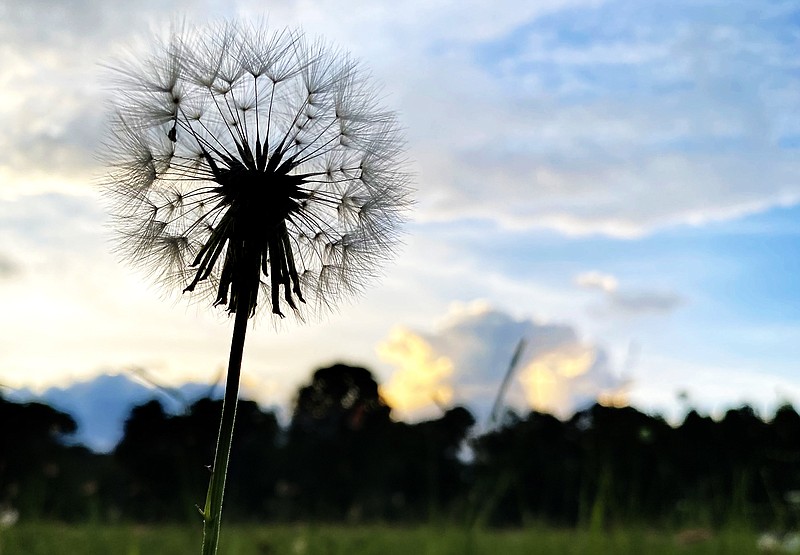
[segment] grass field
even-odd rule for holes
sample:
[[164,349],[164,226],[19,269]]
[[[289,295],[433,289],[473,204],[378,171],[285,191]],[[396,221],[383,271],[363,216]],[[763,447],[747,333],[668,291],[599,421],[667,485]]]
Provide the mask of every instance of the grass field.
[[[219,555],[477,555],[481,554],[524,555],[550,555],[641,554],[720,555],[757,554],[757,535],[751,531],[732,529],[720,532],[694,531],[671,533],[635,529],[610,531],[603,533],[539,527],[522,530],[493,531],[427,526],[414,528],[309,526],[224,526]],[[104,526],[25,523],[0,531],[0,555],[185,555],[199,552],[200,527],[126,526]]]

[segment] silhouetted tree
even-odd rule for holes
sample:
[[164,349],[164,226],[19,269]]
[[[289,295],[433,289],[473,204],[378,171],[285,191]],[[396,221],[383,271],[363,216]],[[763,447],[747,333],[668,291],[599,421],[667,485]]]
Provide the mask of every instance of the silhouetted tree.
[[788,501],[797,510],[800,503],[796,492],[800,492],[800,416],[791,405],[786,404],[778,408],[774,417],[768,426],[769,432],[765,456],[768,462],[768,468],[763,475],[773,503],[778,504]]
[[[140,520],[188,519],[195,522],[197,515],[195,505],[201,505],[208,476],[208,467],[213,459],[216,436],[214,429],[222,409],[222,401],[202,398],[191,405],[185,414],[168,415],[157,400],[134,408],[125,426],[125,434],[115,451],[115,456],[127,476],[127,496],[123,512]],[[242,460],[231,465],[229,480],[230,495],[238,501],[231,516],[268,516],[269,503],[274,494],[277,437],[280,432],[275,414],[262,412],[254,401],[240,401],[239,406],[239,422],[242,432],[233,442],[232,452]]]
[[[230,468],[229,493],[235,503],[228,515],[235,519],[423,520],[442,517],[502,525],[544,520],[562,524],[660,523],[670,525],[717,525],[745,517],[750,525],[796,526],[800,515],[800,416],[792,406],[783,406],[766,422],[748,406],[730,410],[718,421],[691,411],[677,428],[635,409],[592,406],[564,422],[548,414],[508,415],[501,426],[472,439],[472,459],[464,455],[463,445],[475,420],[462,406],[447,410],[439,418],[413,424],[393,421],[369,370],[339,364],[320,370],[299,390],[291,425],[283,431],[274,415],[251,401],[240,402],[239,433],[232,446],[236,459]],[[177,415],[168,414],[156,400],[132,409],[123,438],[112,456],[92,453],[83,447],[63,444],[76,425],[70,417],[42,404],[13,404],[0,397],[0,503],[20,508],[24,518],[87,519],[126,519],[151,522],[196,520],[194,505],[202,502],[215,442],[214,426],[222,409],[221,400],[201,399]]]
[[[232,517],[252,519],[274,518],[280,515],[280,508],[276,506],[276,498],[277,480],[281,459],[280,445],[282,433],[275,413],[262,411],[254,401],[241,400],[238,407],[237,424],[237,434],[234,438],[232,448],[232,458],[229,474],[229,495],[233,505],[229,513]],[[222,404],[217,401],[216,406],[218,414]]]
[[187,499],[184,485],[195,472],[188,461],[209,461],[208,457],[201,459],[186,459],[186,445],[196,439],[179,432],[184,432],[164,410],[159,401],[154,400],[133,408],[125,425],[123,438],[115,450],[115,456],[127,476],[126,496],[122,509],[125,514],[144,521],[156,521],[171,518],[182,511],[187,516],[193,503],[197,503],[201,497],[198,493],[193,500]]
[[9,505],[19,510],[23,518],[30,519],[38,518],[72,520],[85,520],[91,518],[103,518],[113,503],[111,492],[104,485],[111,469],[107,457],[93,453],[84,447],[68,445],[71,436],[78,428],[71,416],[40,403],[15,403],[0,397],[0,506]]
[[25,514],[36,517],[47,516],[54,502],[51,484],[57,480],[62,470],[64,446],[62,440],[76,431],[77,425],[71,416],[40,403],[13,403],[0,396],[0,475],[0,504],[7,503],[14,505]]
[[370,371],[361,367],[355,367],[342,364],[336,364],[329,367],[319,369],[314,372],[311,383],[299,389],[295,403],[291,425],[291,434],[305,433],[323,437],[335,437],[347,430],[358,430],[376,423],[385,423],[389,418],[390,409],[379,395],[378,385]]
[[531,411],[525,419],[509,413],[501,427],[476,438],[472,443],[475,454],[476,491],[473,496],[474,517],[484,522],[520,524],[528,517],[574,522],[577,518],[582,463],[580,448],[576,431],[551,415]]
[[380,397],[377,383],[370,372],[364,368],[337,364],[315,371],[310,383],[299,390],[289,431],[286,456],[289,463],[285,470],[285,481],[296,502],[316,516],[331,518],[349,514],[356,516],[363,511],[364,498],[380,491],[380,477],[386,469],[383,462],[388,444],[387,432],[391,426],[390,409]]
[[391,487],[394,500],[402,501],[406,514],[420,519],[442,516],[455,507],[456,501],[464,497],[470,486],[466,463],[460,456],[470,429],[475,423],[475,419],[467,409],[459,406],[446,411],[441,418],[413,424],[397,423],[391,433],[391,452],[386,463],[390,468]]

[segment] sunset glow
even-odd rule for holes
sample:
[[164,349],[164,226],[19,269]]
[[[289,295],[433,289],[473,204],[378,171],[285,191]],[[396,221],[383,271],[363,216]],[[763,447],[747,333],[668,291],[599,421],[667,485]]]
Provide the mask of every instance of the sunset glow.
[[401,328],[394,330],[386,342],[378,346],[378,354],[387,362],[393,364],[397,368],[389,380],[381,389],[381,394],[391,407],[401,416],[407,416],[421,409],[435,405],[449,405],[453,397],[452,387],[449,382],[452,378],[454,370],[452,362],[446,357],[436,355],[430,345],[418,336]]

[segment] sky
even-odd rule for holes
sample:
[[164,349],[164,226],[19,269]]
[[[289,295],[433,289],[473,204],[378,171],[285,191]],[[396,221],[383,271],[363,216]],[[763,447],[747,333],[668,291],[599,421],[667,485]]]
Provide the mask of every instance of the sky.
[[523,347],[504,398],[507,407],[545,409],[563,417],[590,401],[632,405],[676,419],[689,405],[713,414],[746,402],[765,413],[784,401],[800,402],[800,10],[792,1],[636,1],[632,0],[454,1],[411,0],[383,3],[349,0],[204,1],[78,2],[0,0],[0,325],[0,384],[8,388],[63,386],[101,374],[126,374],[143,367],[161,385],[219,381],[227,359],[232,321],[220,310],[177,299],[116,257],[100,190],[105,170],[96,153],[107,136],[109,100],[120,94],[103,78],[117,55],[179,19],[201,23],[226,18],[253,19],[319,36],[358,57],[381,85],[385,103],[396,110],[406,135],[416,200],[399,254],[363,296],[305,324],[259,319],[249,331],[243,369],[243,394],[267,405],[286,406],[313,369],[339,361],[371,368],[399,418],[434,416],[443,404],[466,403],[486,418],[521,339]]

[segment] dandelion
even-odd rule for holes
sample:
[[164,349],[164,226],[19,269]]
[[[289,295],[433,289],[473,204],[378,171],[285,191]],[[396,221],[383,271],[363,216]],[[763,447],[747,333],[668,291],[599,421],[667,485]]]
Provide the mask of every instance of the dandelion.
[[148,270],[163,285],[226,309],[235,319],[220,435],[205,509],[204,553],[215,553],[247,321],[265,304],[280,319],[289,311],[299,317],[335,306],[337,301],[362,290],[393,251],[409,200],[408,176],[402,169],[403,142],[394,113],[383,108],[368,77],[353,58],[291,30],[272,32],[260,27],[233,22],[204,28],[181,28],[162,41],[152,55],[124,60],[114,66],[116,99],[106,154],[112,168],[106,187],[123,256]]

